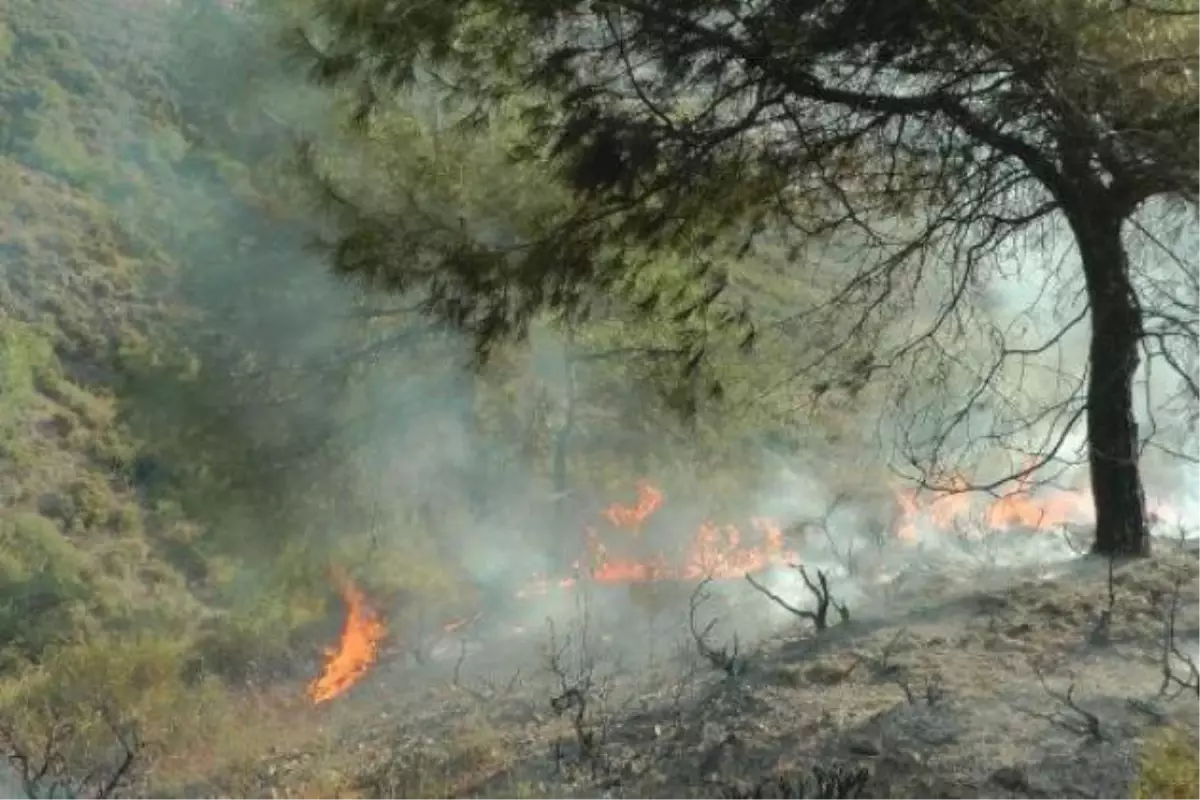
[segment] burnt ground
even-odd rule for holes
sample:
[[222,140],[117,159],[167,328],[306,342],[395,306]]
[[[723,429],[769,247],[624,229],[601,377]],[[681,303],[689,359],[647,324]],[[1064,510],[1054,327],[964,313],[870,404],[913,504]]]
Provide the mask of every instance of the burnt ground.
[[1001,567],[992,562],[941,564],[926,558],[918,572],[856,590],[847,623],[830,610],[830,628],[819,633],[746,585],[717,589],[696,615],[699,630],[718,620],[706,638],[713,651],[732,653],[733,630],[784,626],[755,641],[745,632],[730,670],[724,672],[698,653],[686,621],[692,587],[673,587],[631,598],[655,620],[636,622],[614,592],[598,594],[551,629],[544,627],[443,641],[424,666],[397,659],[379,665],[360,687],[332,703],[302,712],[313,734],[264,761],[223,772],[210,785],[189,787],[190,796],[533,797],[743,796],[767,778],[805,774],[815,765],[868,770],[865,797],[1127,797],[1145,736],[1166,725],[1197,725],[1197,690],[1162,684],[1167,610],[1175,604],[1174,645],[1195,660],[1200,639],[1197,553],[1193,542],[1160,542],[1154,559],[1123,563],[1081,556],[1040,565]]

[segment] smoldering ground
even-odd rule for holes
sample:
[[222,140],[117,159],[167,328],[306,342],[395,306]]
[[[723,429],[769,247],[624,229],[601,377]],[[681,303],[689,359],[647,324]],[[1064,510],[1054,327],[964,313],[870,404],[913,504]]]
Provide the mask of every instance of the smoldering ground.
[[[741,785],[746,792],[766,774],[798,775],[812,763],[867,769],[872,781],[867,796],[922,796],[926,793],[1121,796],[1136,769],[1139,739],[1163,721],[1192,713],[1195,703],[1170,680],[1194,681],[1182,660],[1163,671],[1162,649],[1173,602],[1184,612],[1174,618],[1174,644],[1183,654],[1196,650],[1195,552],[1161,540],[1155,559],[1111,568],[1104,560],[1062,559],[1010,569],[922,560],[923,572],[879,582],[831,580],[851,609],[851,620],[832,619],[824,632],[789,611],[768,622],[778,604],[739,581],[709,586],[697,608],[694,587],[680,587],[655,639],[640,623],[630,587],[578,587],[570,614],[562,600],[535,607],[549,617],[537,628],[494,635],[468,628],[455,632],[432,663],[383,662],[356,690],[322,713],[339,723],[334,753],[357,752],[359,791],[393,797],[427,793],[431,784],[456,797],[517,792],[582,796],[719,796]],[[302,750],[287,757],[298,774],[327,756]],[[763,574],[760,582],[785,596],[789,587]],[[680,606],[699,615],[690,625]]]

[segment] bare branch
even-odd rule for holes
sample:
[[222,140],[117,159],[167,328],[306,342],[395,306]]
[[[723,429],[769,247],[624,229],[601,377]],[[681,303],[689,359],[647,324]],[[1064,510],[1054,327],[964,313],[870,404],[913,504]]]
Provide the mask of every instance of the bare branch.
[[25,796],[31,798],[68,796],[93,798],[99,800],[112,797],[131,781],[144,747],[135,723],[121,721],[114,710],[105,706],[97,710],[119,752],[115,763],[98,762],[85,768],[72,762],[70,752],[79,729],[61,711],[47,707],[42,721],[46,727],[39,735],[40,745],[35,743],[10,723],[0,723],[0,747],[21,782]]
[[701,630],[697,624],[697,615],[700,607],[711,597],[706,590],[712,579],[706,578],[697,585],[689,600],[689,629],[699,654],[709,662],[713,668],[722,671],[730,678],[738,677],[744,670],[746,665],[745,660],[740,654],[738,636],[734,634],[732,645],[723,645],[719,650],[709,642],[710,635],[718,620],[712,619]]
[[[1185,691],[1190,691],[1200,696],[1200,672],[1194,659],[1180,650],[1176,637],[1176,621],[1184,577],[1180,576],[1173,581],[1172,590],[1166,604],[1160,662],[1163,679],[1159,689],[1159,696],[1168,696],[1173,686],[1177,689],[1171,697],[1177,697]],[[1183,676],[1178,673],[1178,664],[1183,666]]]
[[1062,705],[1069,713],[1052,713],[1031,712],[1031,713],[1071,732],[1086,736],[1095,741],[1105,741],[1108,737],[1098,716],[1078,705],[1074,698],[1076,684],[1071,682],[1065,692],[1059,692],[1050,688],[1040,667],[1035,664],[1033,668],[1037,679],[1048,696]]
[[799,618],[813,622],[817,633],[828,629],[828,613],[831,606],[836,609],[842,622],[848,622],[850,618],[848,607],[833,598],[824,570],[816,569],[816,582],[811,579],[803,565],[794,565],[815,601],[815,610],[811,611],[793,606],[757,581],[748,573],[744,576],[746,581],[759,592],[778,605]]

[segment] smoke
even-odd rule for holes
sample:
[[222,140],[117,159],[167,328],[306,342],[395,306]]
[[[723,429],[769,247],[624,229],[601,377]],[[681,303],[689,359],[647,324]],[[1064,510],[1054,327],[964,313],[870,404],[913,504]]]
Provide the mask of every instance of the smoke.
[[[645,408],[641,428],[667,422],[638,388],[589,385],[568,389],[563,338],[546,329],[535,331],[531,349],[504,353],[482,373],[471,370],[469,342],[400,308],[412,299],[375,293],[332,276],[327,253],[311,250],[313,233],[338,233],[335,223],[306,200],[307,187],[279,169],[279,213],[243,201],[205,153],[230,154],[267,168],[296,139],[308,140],[363,193],[356,199],[394,203],[385,175],[411,179],[422,160],[437,156],[431,120],[398,114],[396,124],[414,150],[412,164],[345,129],[346,107],[338,93],[314,89],[304,70],[273,44],[277,31],[266,18],[236,17],[212,10],[189,18],[171,67],[180,90],[176,109],[194,130],[191,157],[179,163],[177,179],[203,190],[207,225],[189,237],[170,230],[196,207],[182,200],[158,232],[171,242],[181,267],[176,292],[194,315],[174,331],[171,345],[186,348],[200,359],[199,382],[189,385],[194,405],[169,404],[156,375],[142,382],[143,398],[160,409],[159,432],[200,425],[214,428],[191,453],[215,458],[249,488],[239,503],[223,498],[222,524],[242,537],[293,538],[318,542],[311,560],[346,559],[372,583],[400,593],[404,613],[429,600],[435,616],[494,602],[511,604],[514,591],[538,575],[557,576],[584,555],[581,524],[599,503],[589,495],[579,455],[598,434],[593,423],[582,423],[569,449],[568,486],[559,486],[549,467],[567,402],[595,409]],[[438,187],[395,186],[421,195],[403,210],[414,216],[458,214]],[[458,156],[495,170],[498,154],[460,151]],[[626,474],[608,476],[609,485],[627,488],[638,475],[633,465]],[[495,238],[505,235],[483,215],[478,230]],[[457,598],[448,587],[458,582],[478,596]],[[540,616],[556,601],[549,596],[536,607]],[[187,458],[179,449],[163,458]]]
[[[348,558],[381,582],[448,606],[505,610],[505,623],[531,627],[547,616],[568,617],[579,610],[576,595],[561,590],[527,603],[514,602],[514,592],[535,577],[564,578],[587,553],[583,528],[641,476],[663,482],[668,498],[646,535],[665,545],[685,543],[707,518],[745,522],[754,515],[776,518],[785,527],[823,518],[826,536],[804,541],[806,562],[827,572],[851,605],[864,599],[863,579],[846,573],[845,551],[876,548],[895,518],[894,490],[879,462],[871,417],[894,411],[867,393],[862,410],[842,409],[839,423],[849,430],[838,445],[814,445],[800,454],[773,455],[741,442],[765,433],[747,421],[707,417],[704,436],[678,422],[630,364],[571,380],[567,342],[551,327],[535,330],[529,349],[506,352],[485,372],[470,370],[470,343],[399,308],[409,299],[376,294],[332,276],[327,255],[310,248],[313,233],[338,233],[328,216],[302,202],[306,191],[282,168],[276,177],[278,207],[244,200],[236,187],[251,178],[235,163],[282,164],[294,139],[311,140],[328,157],[354,163],[379,201],[396,199],[380,176],[417,174],[413,167],[380,160],[378,147],[346,133],[344,97],[313,87],[304,70],[277,45],[277,20],[209,9],[175,22],[181,44],[165,56],[175,91],[175,112],[189,138],[159,196],[166,214],[156,218],[144,206],[128,212],[128,224],[150,231],[173,252],[181,270],[172,289],[189,311],[169,342],[197,355],[199,382],[184,386],[195,405],[176,405],[164,385],[142,381],[143,402],[160,408],[159,432],[219,421],[198,453],[255,489],[217,515],[235,538],[309,536],[321,543],[313,562]],[[980,308],[1010,347],[1029,347],[1051,336],[1080,309],[1079,277],[1060,231],[1043,242],[1024,242],[998,269]],[[979,421],[998,426],[1058,400],[1087,360],[1086,320],[1037,357],[1007,368]],[[498,220],[512,198],[496,149],[481,143],[478,152],[457,150],[470,181],[493,181],[469,222],[472,235],[495,244],[513,237]],[[1195,471],[1149,455],[1152,494],[1165,495],[1190,520],[1198,510]],[[882,549],[871,580],[892,576],[917,557],[975,558],[939,531],[921,530],[922,550]],[[1143,368],[1143,425],[1176,395],[1178,381],[1151,358]],[[412,153],[392,153],[394,159],[435,159],[437,122],[414,112],[410,117]],[[457,217],[461,192],[423,191],[410,210]],[[798,606],[810,602],[799,576],[787,569],[771,572],[767,584]],[[718,488],[706,457],[727,468],[713,440],[741,459],[745,475]],[[566,486],[554,474],[556,447],[571,404],[579,419],[565,448]],[[973,375],[985,370],[992,342],[982,336],[961,346]],[[149,137],[156,124],[131,112],[115,142]],[[1194,452],[1194,424],[1159,428],[1172,447]],[[1146,275],[1168,286],[1171,261],[1145,248]],[[1021,544],[1026,559],[1066,557],[1061,540],[1046,536],[1037,552]],[[1008,469],[1012,447],[986,449],[985,470]],[[1052,420],[1009,445],[1038,443],[1055,432]],[[606,595],[612,613],[627,613],[629,600],[618,588]],[[443,588],[456,580],[471,585],[476,596],[459,598]],[[1066,458],[1081,451],[1082,431],[1077,428],[1062,449]],[[970,381],[959,376],[940,387],[952,394]],[[126,146],[114,157],[130,160],[143,149]],[[452,571],[444,586],[425,572]],[[731,596],[751,591],[737,582],[723,591]],[[915,393],[913,402],[931,405],[932,392]]]
[[[1188,388],[1195,385],[1197,321],[1195,299],[1198,283],[1196,254],[1198,233],[1194,215],[1156,201],[1142,208],[1125,230],[1135,282],[1146,317],[1147,338],[1134,385],[1135,414],[1143,444],[1141,467],[1150,499],[1170,503],[1194,529],[1197,492],[1197,399]],[[1065,221],[1055,220],[1020,241],[988,287],[992,302],[988,310],[996,328],[1004,332],[1004,347],[1029,352],[1013,359],[1000,391],[1025,397],[1030,418],[1037,418],[1085,383],[1090,344],[1089,319],[1081,269]],[[1038,452],[1037,443],[1061,442],[1058,464],[1065,466],[1075,485],[1086,485],[1086,431],[1083,421],[1063,414],[1050,417],[1013,443],[1029,452]]]

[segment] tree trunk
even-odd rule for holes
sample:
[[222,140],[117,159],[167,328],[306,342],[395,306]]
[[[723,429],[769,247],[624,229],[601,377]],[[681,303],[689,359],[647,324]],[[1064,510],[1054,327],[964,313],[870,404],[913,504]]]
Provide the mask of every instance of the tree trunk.
[[1121,238],[1122,219],[1119,215],[1094,210],[1068,215],[1080,251],[1091,315],[1090,370],[1086,413],[1091,483],[1096,515],[1096,530],[1093,552],[1109,556],[1148,556],[1151,550],[1138,460],[1139,438],[1133,408],[1133,382],[1139,363],[1139,348],[1143,330],[1142,314],[1130,279],[1128,255]]

